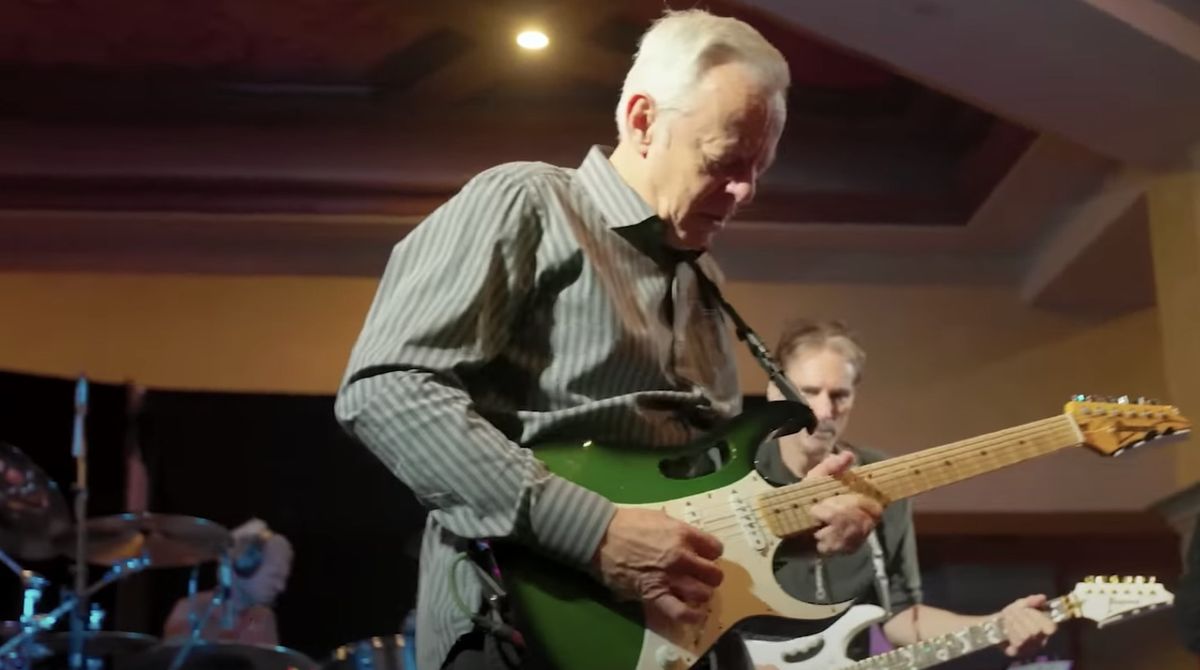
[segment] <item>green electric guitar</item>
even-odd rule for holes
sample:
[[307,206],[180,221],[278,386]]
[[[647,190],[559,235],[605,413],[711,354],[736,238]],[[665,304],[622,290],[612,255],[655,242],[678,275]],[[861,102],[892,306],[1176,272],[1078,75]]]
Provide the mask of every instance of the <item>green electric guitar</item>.
[[[499,546],[501,566],[534,666],[566,670],[682,670],[695,664],[730,628],[749,617],[770,616],[809,620],[832,619],[851,604],[817,605],[789,597],[773,578],[772,557],[782,540],[811,532],[819,525],[808,512],[811,505],[836,495],[855,491],[885,504],[1069,447],[1084,445],[1104,455],[1116,455],[1151,441],[1187,434],[1191,424],[1175,407],[1118,399],[1098,400],[1080,395],[1067,404],[1063,414],[1012,428],[854,468],[837,478],[822,478],[774,488],[755,472],[754,457],[759,446],[774,436],[810,424],[812,417],[806,406],[790,402],[773,402],[747,411],[690,446],[664,451],[584,442],[535,446],[535,454],[556,474],[602,494],[619,505],[654,507],[720,538],[725,550],[718,562],[724,573],[702,624],[673,624],[639,603],[619,601],[591,577],[511,544]],[[717,454],[722,465],[714,471],[688,478],[689,465]]]

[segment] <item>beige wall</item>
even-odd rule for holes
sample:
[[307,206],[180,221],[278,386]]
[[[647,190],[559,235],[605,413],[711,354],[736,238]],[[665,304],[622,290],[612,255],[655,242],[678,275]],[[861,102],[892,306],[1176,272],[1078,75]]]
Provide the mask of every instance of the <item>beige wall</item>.
[[[1011,289],[983,286],[895,285],[789,285],[734,283],[727,295],[771,345],[786,318],[801,314],[840,316],[860,329],[870,354],[868,372],[849,438],[894,453],[928,447],[1052,415],[1073,392],[1165,396],[1157,316],[1152,309],[1105,320],[1044,313],[1021,305]],[[100,381],[134,380],[152,387],[329,393],[334,390],[374,290],[375,280],[332,278],[0,273],[0,369],[70,376],[82,372]],[[1077,449],[924,495],[917,500],[921,511],[1063,511],[1139,509],[1171,490],[1172,475],[1169,449],[1151,447],[1119,459],[1104,459]],[[759,394],[766,378],[746,354],[739,362],[745,391]]]

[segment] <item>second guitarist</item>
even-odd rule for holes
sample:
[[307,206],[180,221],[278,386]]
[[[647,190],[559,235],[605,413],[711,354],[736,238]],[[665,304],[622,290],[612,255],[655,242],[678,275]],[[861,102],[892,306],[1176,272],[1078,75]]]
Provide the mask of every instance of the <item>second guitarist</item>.
[[[775,574],[785,592],[804,601],[828,603],[850,600],[879,605],[894,614],[883,625],[883,633],[893,645],[902,646],[964,628],[1000,615],[1008,638],[1005,652],[1011,656],[1023,655],[1041,647],[1057,627],[1039,608],[1047,599],[1041,594],[1020,598],[997,613],[973,617],[922,604],[920,575],[910,501],[906,499],[887,506],[875,533],[855,553],[830,557],[814,557],[810,547],[783,545],[776,555]],[[786,328],[775,351],[785,374],[811,407],[820,424],[812,434],[802,431],[762,445],[756,465],[760,474],[777,486],[802,480],[813,467],[834,453],[859,465],[883,460],[884,454],[851,446],[842,442],[866,363],[866,352],[843,323],[799,321]],[[744,637],[762,639],[792,638],[814,632],[784,620],[759,620],[741,627]],[[868,656],[868,641],[865,633],[852,643],[848,655],[856,660]],[[766,394],[771,401],[783,398],[773,385]]]

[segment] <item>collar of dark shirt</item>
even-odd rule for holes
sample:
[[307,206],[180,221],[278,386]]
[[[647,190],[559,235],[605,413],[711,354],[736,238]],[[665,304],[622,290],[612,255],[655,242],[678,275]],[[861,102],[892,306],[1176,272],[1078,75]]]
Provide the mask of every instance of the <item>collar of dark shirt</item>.
[[637,224],[617,228],[616,232],[629,242],[642,253],[653,260],[661,267],[665,269],[672,269],[677,265],[684,262],[693,262],[703,255],[702,251],[676,249],[665,242],[665,224],[658,216],[653,216]]
[[584,188],[592,199],[610,227],[642,253],[653,260],[661,267],[668,270],[683,262],[696,261],[705,251],[675,249],[666,243],[665,222],[654,214],[650,206],[623,179],[609,161],[613,148],[602,146],[592,146],[577,172]]

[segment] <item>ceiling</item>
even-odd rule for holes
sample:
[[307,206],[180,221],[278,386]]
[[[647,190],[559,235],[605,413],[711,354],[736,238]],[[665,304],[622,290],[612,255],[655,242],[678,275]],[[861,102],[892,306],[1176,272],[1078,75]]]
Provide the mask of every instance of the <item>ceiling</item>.
[[[435,4],[380,0],[198,0],[146,1],[20,0],[0,5],[0,232],[13,242],[0,251],[0,268],[376,274],[391,243],[479,169],[510,159],[577,164],[587,144],[612,142],[612,110],[638,35],[664,4],[623,0],[608,3],[448,0]],[[869,0],[713,0],[705,7],[748,20],[784,52],[793,73],[789,118],[776,165],[763,181],[758,199],[729,230],[719,252],[734,277],[803,280],[835,275],[868,279],[979,276],[1021,284],[1029,301],[1058,305],[1071,291],[1060,280],[1031,282],[1028,273],[1057,278],[1093,265],[1066,251],[1057,266],[1039,252],[1124,165],[1173,165],[1200,137],[1200,31],[1187,0],[1129,6],[1112,0],[1065,0],[1059,3],[965,3]],[[513,49],[512,34],[526,24],[544,27],[553,41],[544,53]],[[1113,212],[1112,226],[1137,226],[1135,217]]]

